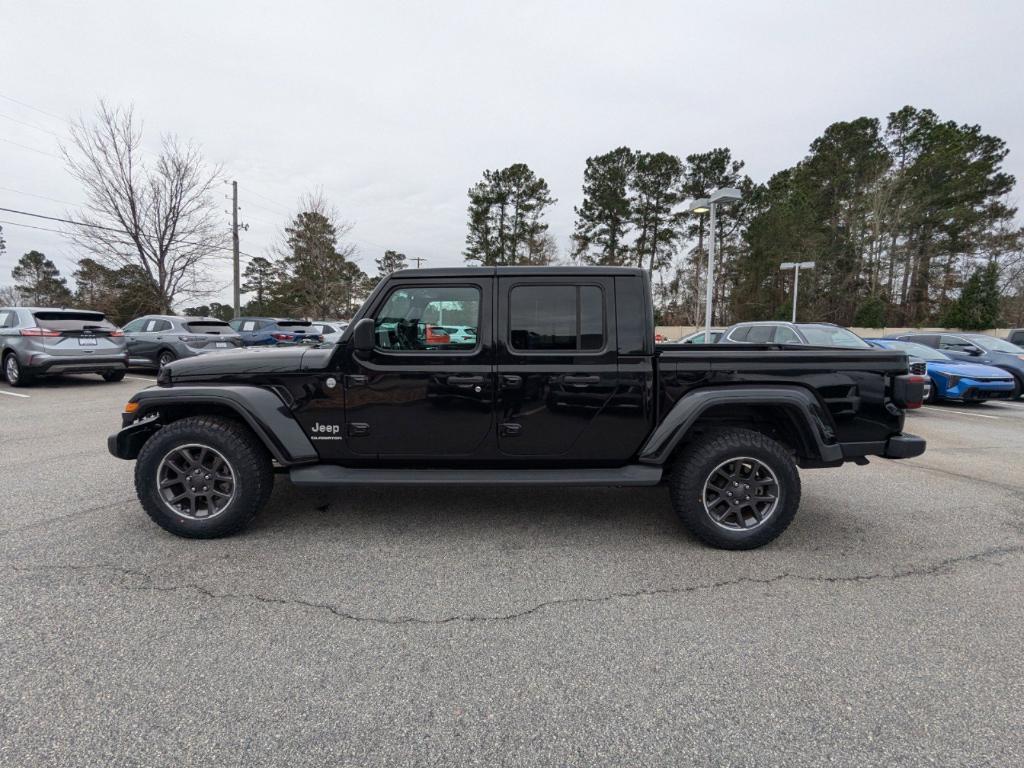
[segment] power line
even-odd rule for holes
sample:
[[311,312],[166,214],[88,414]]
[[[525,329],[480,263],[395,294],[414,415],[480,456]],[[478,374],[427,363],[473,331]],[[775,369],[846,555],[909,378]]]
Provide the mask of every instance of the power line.
[[[64,218],[51,216],[8,208],[0,207],[0,211],[68,224],[75,226],[98,229],[124,235],[124,230],[86,222],[82,222]],[[35,227],[15,222],[6,222],[13,225],[55,232],[66,235],[67,233],[60,230]],[[208,247],[209,244],[180,240],[176,244],[185,245],[190,245],[198,247]],[[211,251],[232,251],[233,249],[225,247],[212,247]],[[137,244],[129,240],[121,240],[121,244],[136,246]],[[251,254],[238,252],[249,258],[254,258]]]
[[0,141],[19,147],[26,150],[51,157],[58,160],[63,160],[63,158],[48,152],[26,145],[24,145],[14,141],[0,137]]
[[65,200],[45,196],[5,187],[0,187],[0,191],[4,191],[25,196],[61,203],[74,206],[80,205],[79,203],[75,203]]
[[46,133],[58,138],[65,138],[62,135],[36,125],[18,119],[5,114],[0,113],[0,118],[3,118],[15,123]]
[[66,123],[70,125],[72,122],[65,117],[43,110],[32,105],[1,93],[0,94],[0,98],[4,99],[11,102],[39,113]]

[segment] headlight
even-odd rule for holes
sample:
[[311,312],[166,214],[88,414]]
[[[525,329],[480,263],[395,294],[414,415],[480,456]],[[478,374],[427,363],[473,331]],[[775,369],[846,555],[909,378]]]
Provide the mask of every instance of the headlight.
[[946,383],[948,387],[955,387],[959,382],[961,377],[957,375],[951,374],[944,374],[946,378]]

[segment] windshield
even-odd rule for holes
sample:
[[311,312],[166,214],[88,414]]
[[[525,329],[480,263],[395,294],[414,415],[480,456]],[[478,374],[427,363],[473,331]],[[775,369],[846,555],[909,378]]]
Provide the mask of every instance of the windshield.
[[911,355],[922,359],[926,361],[941,362],[947,362],[953,359],[940,351],[919,343],[903,341],[887,341],[880,342],[887,348],[904,351]]
[[1004,352],[1014,354],[1024,354],[1024,349],[1016,345],[1001,339],[985,335],[969,335],[964,337],[986,350]]
[[808,344],[816,346],[842,347],[853,348],[871,348],[871,345],[852,332],[844,328],[828,326],[802,325],[798,327],[807,340]]

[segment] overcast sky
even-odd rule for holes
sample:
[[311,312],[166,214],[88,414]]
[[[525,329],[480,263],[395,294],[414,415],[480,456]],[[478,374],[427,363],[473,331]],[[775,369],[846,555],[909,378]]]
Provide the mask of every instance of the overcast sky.
[[[942,118],[978,124],[1009,142],[1008,171],[1024,177],[1024,3],[1016,2],[686,2],[335,2],[64,2],[0,0],[0,206],[54,215],[73,212],[82,195],[58,158],[57,144],[69,126],[61,119],[92,111],[98,98],[134,106],[145,122],[147,147],[156,148],[163,131],[196,141],[240,188],[244,251],[258,255],[274,242],[301,194],[321,186],[344,219],[351,221],[363,268],[373,273],[373,259],[387,247],[425,258],[428,266],[460,265],[465,233],[466,190],[487,169],[524,161],[547,180],[558,202],[549,214],[551,230],[564,253],[578,202],[585,158],[619,146],[684,155],[728,145],[758,182],[803,157],[809,144],[829,123],[865,115],[881,117],[905,104],[933,108]],[[11,283],[10,270],[22,252],[42,249],[68,275],[79,253],[58,234],[3,224],[9,252],[0,263],[0,284]],[[2,221],[52,226],[1,211]],[[217,279],[230,279],[224,264]]]

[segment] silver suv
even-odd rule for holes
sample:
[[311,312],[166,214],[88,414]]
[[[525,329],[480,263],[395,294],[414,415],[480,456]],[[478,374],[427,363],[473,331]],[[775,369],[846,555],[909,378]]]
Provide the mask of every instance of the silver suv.
[[120,381],[125,376],[128,360],[123,333],[100,312],[80,310],[23,307],[0,308],[0,353],[4,378],[13,386],[25,386],[40,376],[68,373],[100,373],[106,381]]
[[215,318],[165,315],[148,315],[133,320],[124,326],[131,366],[161,368],[174,360],[191,357],[217,351],[237,349],[242,347],[241,337],[226,322]]

